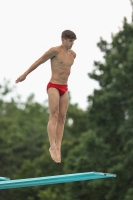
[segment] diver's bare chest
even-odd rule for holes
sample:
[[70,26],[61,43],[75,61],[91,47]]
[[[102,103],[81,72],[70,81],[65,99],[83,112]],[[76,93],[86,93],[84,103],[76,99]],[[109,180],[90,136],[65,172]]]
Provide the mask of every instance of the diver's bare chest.
[[73,64],[74,60],[73,54],[69,52],[69,53],[66,54],[60,53],[56,56],[56,60],[59,65],[62,66],[71,66]]

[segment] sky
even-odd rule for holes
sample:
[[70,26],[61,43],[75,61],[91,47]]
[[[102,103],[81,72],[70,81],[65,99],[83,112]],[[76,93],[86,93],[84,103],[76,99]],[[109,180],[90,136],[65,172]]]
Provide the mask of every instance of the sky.
[[94,69],[93,61],[103,61],[102,54],[98,48],[97,45],[101,37],[110,43],[111,39],[111,33],[116,34],[122,26],[123,20],[125,16],[130,24],[131,20],[131,15],[132,11],[130,1],[131,0],[66,0],[13,0],[0,0],[0,84],[2,84],[4,78],[10,81],[10,85],[16,87],[14,94],[15,95],[19,94],[24,102],[30,94],[34,93],[36,101],[40,103],[47,101],[47,96],[46,87],[50,79],[51,75],[50,60],[39,66],[37,69],[27,76],[26,80],[15,85],[15,80],[29,68],[31,64],[37,60],[41,56],[50,48],[56,46],[61,45],[61,32],[67,29],[74,31],[77,36],[77,38],[72,49],[76,52],[77,56],[72,67],[70,76],[68,81],[68,85],[71,98],[71,103],[77,103],[80,109],[86,109],[88,104],[87,100],[87,96],[93,94],[94,89],[99,88],[98,83],[89,78],[88,74]]

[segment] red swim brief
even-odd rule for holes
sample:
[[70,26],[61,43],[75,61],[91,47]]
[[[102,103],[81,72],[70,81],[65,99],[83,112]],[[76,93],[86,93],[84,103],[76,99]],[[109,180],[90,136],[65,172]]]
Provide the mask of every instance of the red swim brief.
[[59,92],[60,96],[62,96],[68,89],[68,85],[66,84],[67,85],[56,84],[49,82],[47,86],[47,92],[49,88],[56,88]]

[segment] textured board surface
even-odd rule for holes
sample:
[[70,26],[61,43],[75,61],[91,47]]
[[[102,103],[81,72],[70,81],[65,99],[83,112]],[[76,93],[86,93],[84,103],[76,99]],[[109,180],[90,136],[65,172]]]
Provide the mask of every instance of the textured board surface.
[[11,180],[8,178],[4,177],[0,177],[0,181]]
[[36,186],[43,185],[56,184],[69,182],[82,181],[95,179],[108,178],[113,178],[117,176],[114,174],[105,173],[97,172],[86,172],[84,173],[67,174],[63,175],[49,176],[45,177],[29,178],[24,179],[8,180],[4,180],[0,181],[0,190],[3,189],[18,188],[25,187]]

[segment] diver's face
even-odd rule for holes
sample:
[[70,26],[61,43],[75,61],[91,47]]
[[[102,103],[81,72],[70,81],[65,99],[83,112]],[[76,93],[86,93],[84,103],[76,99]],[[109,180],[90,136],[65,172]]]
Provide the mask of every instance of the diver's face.
[[67,49],[71,49],[73,45],[75,40],[73,39],[67,39],[63,38],[62,40],[63,44]]

